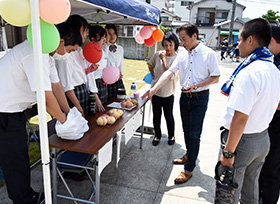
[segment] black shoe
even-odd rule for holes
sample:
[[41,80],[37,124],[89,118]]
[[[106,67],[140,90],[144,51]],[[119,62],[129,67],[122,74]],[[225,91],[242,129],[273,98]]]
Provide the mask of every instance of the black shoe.
[[160,142],[160,139],[155,136],[152,142],[153,146],[157,146]]
[[82,173],[84,172],[80,173],[65,172],[64,171],[63,175],[65,178],[69,178],[76,181],[83,181],[85,178],[86,174]]
[[168,139],[168,145],[173,145],[175,142],[175,137],[173,135],[173,137]]

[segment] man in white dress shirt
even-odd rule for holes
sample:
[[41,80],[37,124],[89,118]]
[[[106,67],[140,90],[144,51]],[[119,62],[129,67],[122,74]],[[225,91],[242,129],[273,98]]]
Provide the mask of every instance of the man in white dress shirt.
[[174,164],[184,164],[184,169],[174,181],[176,185],[187,182],[192,176],[199,150],[200,142],[200,138],[202,130],[203,122],[207,108],[209,97],[209,85],[217,83],[219,80],[220,72],[215,52],[198,41],[198,30],[196,26],[190,23],[183,25],[177,29],[182,46],[186,49],[186,51],[182,51],[172,64],[169,70],[165,71],[155,85],[143,97],[149,95],[150,99],[157,91],[160,88],[179,70],[180,83],[182,92],[180,99],[180,109],[185,141],[187,152],[182,158],[173,160]]

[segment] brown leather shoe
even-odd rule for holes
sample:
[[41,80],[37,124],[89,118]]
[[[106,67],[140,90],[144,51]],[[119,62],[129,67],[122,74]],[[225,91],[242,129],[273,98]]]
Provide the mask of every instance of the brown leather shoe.
[[186,164],[188,160],[187,154],[186,156],[185,154],[182,158],[176,159],[173,160],[173,164]]
[[191,172],[187,172],[184,170],[183,170],[174,181],[175,184],[181,184],[186,182],[192,177],[193,173]]

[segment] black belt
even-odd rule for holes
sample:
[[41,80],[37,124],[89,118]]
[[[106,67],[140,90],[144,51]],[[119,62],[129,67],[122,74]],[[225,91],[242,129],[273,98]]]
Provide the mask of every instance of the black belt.
[[199,92],[191,92],[185,93],[188,98],[192,98],[197,97],[201,95],[209,94],[209,89],[206,89],[208,90],[204,90]]

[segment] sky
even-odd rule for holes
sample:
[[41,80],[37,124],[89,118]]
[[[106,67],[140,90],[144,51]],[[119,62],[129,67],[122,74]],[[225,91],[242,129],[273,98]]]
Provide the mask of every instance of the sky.
[[243,18],[244,18],[248,17],[252,19],[255,18],[260,17],[264,14],[266,14],[268,10],[279,11],[278,15],[280,15],[280,1],[278,0],[237,0],[237,2],[245,6],[246,6],[246,8],[243,13]]

